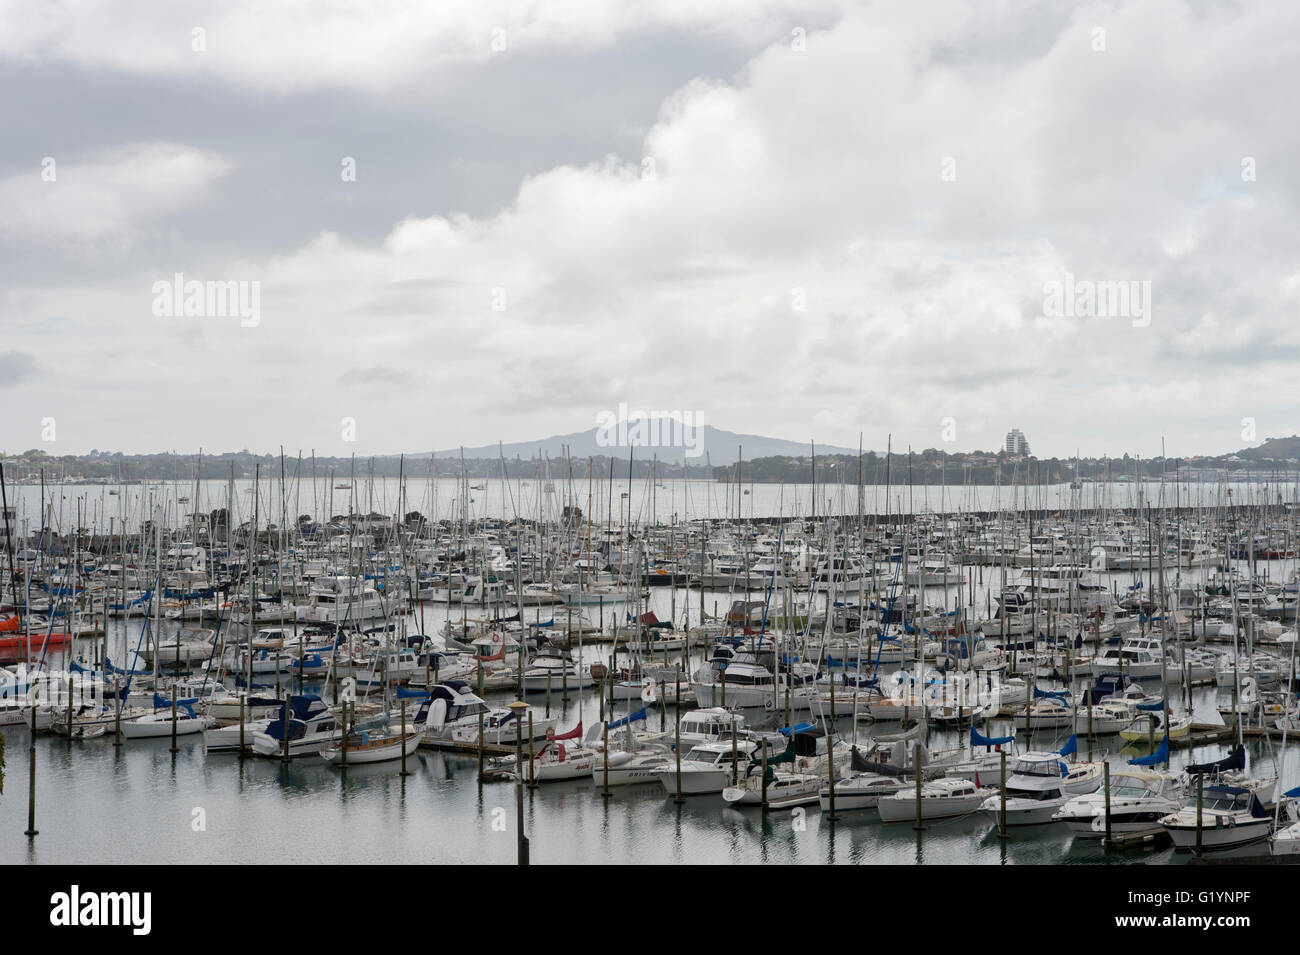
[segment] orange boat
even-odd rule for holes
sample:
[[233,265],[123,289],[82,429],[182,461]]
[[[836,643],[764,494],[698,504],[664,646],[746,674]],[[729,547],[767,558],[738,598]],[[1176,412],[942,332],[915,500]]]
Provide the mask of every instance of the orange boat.
[[0,655],[11,656],[15,654],[38,653],[44,648],[48,651],[55,651],[63,649],[71,643],[71,636],[67,632],[33,633],[25,637],[20,634],[16,634],[18,617],[14,617],[0,622],[0,633],[13,633],[17,635],[0,637]]

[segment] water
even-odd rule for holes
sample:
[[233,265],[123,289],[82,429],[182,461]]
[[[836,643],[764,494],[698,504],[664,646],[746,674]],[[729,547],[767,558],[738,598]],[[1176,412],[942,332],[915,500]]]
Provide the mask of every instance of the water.
[[[511,863],[515,861],[515,783],[476,781],[477,759],[423,750],[407,762],[411,775],[402,779],[398,763],[337,770],[312,757],[281,762],[222,753],[205,756],[202,743],[181,739],[177,755],[170,754],[170,740],[132,741],[115,750],[111,737],[77,743],[46,735],[37,739],[37,839],[26,840],[27,732],[9,729],[5,794],[0,799],[0,859],[6,862],[67,863]],[[602,799],[597,782],[550,783],[525,793],[525,824],[536,863],[880,863],[1013,864],[1187,861],[1171,852],[1104,853],[1094,841],[1076,840],[1060,825],[1013,828],[1007,841],[997,839],[995,820],[984,813],[932,824],[919,836],[906,824],[881,824],[871,812],[846,813],[832,826],[814,805],[800,812],[726,808],[719,795],[695,796],[679,807],[658,786],[614,787],[612,798]],[[1173,764],[1219,757],[1226,749],[1219,745],[1175,752]],[[1259,746],[1250,746],[1253,767],[1269,761]],[[595,718],[595,706],[588,700],[585,718]],[[577,714],[571,704],[564,724]]]

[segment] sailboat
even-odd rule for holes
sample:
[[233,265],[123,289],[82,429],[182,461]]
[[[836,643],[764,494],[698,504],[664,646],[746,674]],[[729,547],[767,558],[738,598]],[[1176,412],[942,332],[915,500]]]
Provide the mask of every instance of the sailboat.
[[170,737],[174,731],[177,736],[201,733],[215,724],[215,719],[204,714],[197,714],[192,706],[197,700],[177,700],[175,721],[173,725],[172,701],[155,694],[153,711],[137,717],[122,720],[121,732],[124,739],[142,739]]
[[603,757],[584,741],[574,744],[573,740],[582,740],[583,725],[580,721],[573,730],[563,734],[550,733],[547,740],[533,756],[530,768],[520,767],[520,771],[527,773],[529,781],[544,782],[561,781],[591,777]]
[[343,738],[326,743],[319,751],[322,758],[331,765],[347,765],[376,763],[400,759],[404,756],[411,756],[418,750],[424,727],[418,724],[405,724],[399,731],[387,727],[375,730],[352,730]]

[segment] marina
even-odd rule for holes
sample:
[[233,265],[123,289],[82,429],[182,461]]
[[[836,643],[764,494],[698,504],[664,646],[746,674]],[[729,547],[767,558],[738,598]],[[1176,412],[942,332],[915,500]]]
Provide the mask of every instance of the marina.
[[[1285,933],[1300,844],[1300,477],[1294,97],[1300,6],[1204,0],[846,2],[842,0],[305,2],[0,2],[0,359],[0,853],[15,939],[40,945],[192,947],[197,929],[266,946],[428,945],[429,927],[499,928],[510,868],[588,926],[626,919],[692,929],[708,906],[642,914],[647,895],[688,892],[702,866],[764,905],[757,944],[791,944],[847,899],[871,946],[933,948],[997,929],[1012,947],[1028,922],[1088,948],[1204,943],[1237,949]],[[487,899],[407,912],[416,881],[479,873],[494,886]],[[394,915],[351,930],[382,880]]]
[[[621,494],[619,512],[604,510],[575,483],[530,519],[463,512],[466,486],[384,487],[395,515],[267,521],[264,508],[309,484],[258,480],[242,497],[226,481],[116,489],[71,484],[44,488],[44,505],[9,511],[13,527],[41,514],[49,524],[14,536],[5,560],[18,587],[5,593],[7,645],[3,693],[7,799],[0,800],[0,845],[33,861],[71,861],[97,844],[130,861],[165,863],[177,852],[248,861],[513,861],[515,788],[520,786],[532,862],[679,861],[1005,864],[1187,862],[1198,855],[1185,830],[1201,786],[1202,853],[1264,858],[1294,819],[1290,792],[1300,780],[1295,750],[1295,510],[1288,503],[1150,508],[1041,511],[876,513],[652,522]],[[69,518],[93,512],[98,498],[118,504],[112,536]],[[37,836],[25,838],[27,767],[34,752]],[[407,507],[415,493],[448,508],[433,520]],[[1116,549],[1145,556],[1113,571],[1102,557]],[[1112,829],[1105,832],[1106,773],[1115,777]],[[1204,778],[1185,767],[1237,760]],[[1093,816],[1065,824],[1071,798]],[[1133,789],[1142,772],[1156,775],[1150,795]],[[481,601],[462,597],[486,581],[495,585]],[[653,585],[658,567],[671,567],[674,584]],[[1156,503],[1188,492],[1156,487]],[[724,556],[731,574],[709,571]]]

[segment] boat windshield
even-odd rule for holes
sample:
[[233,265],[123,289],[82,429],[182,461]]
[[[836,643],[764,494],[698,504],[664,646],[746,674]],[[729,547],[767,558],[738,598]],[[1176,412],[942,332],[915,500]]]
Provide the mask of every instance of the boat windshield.
[[705,751],[693,750],[685,756],[685,761],[694,762],[713,763],[717,762],[722,754]]
[[1030,801],[1046,801],[1059,798],[1061,794],[1060,789],[1031,790],[1008,787],[1007,794],[1009,799],[1018,799]]
[[1149,797],[1155,795],[1152,791],[1141,786],[1125,785],[1111,785],[1111,795],[1117,797],[1140,798]]

